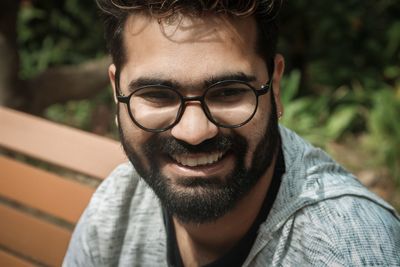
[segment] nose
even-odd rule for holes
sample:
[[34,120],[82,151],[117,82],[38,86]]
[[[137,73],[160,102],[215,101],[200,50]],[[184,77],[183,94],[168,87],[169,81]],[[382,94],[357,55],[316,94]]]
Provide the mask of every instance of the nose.
[[218,127],[209,120],[206,116],[200,104],[198,103],[187,103],[186,107],[179,123],[171,129],[171,133],[173,137],[180,140],[192,145],[197,145],[208,139],[210,139],[218,134]]

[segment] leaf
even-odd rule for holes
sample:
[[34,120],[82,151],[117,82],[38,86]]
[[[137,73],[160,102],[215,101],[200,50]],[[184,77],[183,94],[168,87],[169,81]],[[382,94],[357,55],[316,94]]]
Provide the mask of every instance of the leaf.
[[387,32],[388,43],[387,46],[385,53],[388,58],[393,56],[400,46],[400,21],[396,21],[396,22],[392,24]]
[[336,109],[334,113],[333,113],[328,121],[326,128],[327,133],[331,139],[337,139],[344,133],[347,128],[349,128],[354,119],[356,118],[357,114],[357,107],[355,106],[349,105],[351,106],[342,106]]
[[384,74],[387,78],[392,79],[394,79],[400,77],[400,67],[398,66],[389,66],[384,69]]
[[299,88],[301,75],[300,71],[296,70],[293,70],[290,74],[283,79],[281,87],[281,99],[283,104],[286,105],[293,99],[298,92]]

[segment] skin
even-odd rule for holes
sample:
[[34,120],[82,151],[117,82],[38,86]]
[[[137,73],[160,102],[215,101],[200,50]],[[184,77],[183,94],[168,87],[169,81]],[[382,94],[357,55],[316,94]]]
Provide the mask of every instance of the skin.
[[[144,77],[158,78],[177,81],[184,89],[182,93],[188,96],[201,94],[204,89],[202,85],[205,80],[226,73],[243,73],[258,78],[251,84],[257,89],[269,79],[265,62],[255,52],[256,36],[256,25],[253,17],[232,20],[222,16],[209,16],[204,19],[182,16],[173,21],[158,21],[145,15],[134,15],[127,20],[124,31],[124,43],[126,55],[126,63],[121,70],[120,87],[123,94],[129,95],[127,88],[130,82]],[[271,166],[246,196],[242,198],[232,210],[214,222],[201,224],[185,223],[173,218],[178,245],[185,266],[201,266],[219,258],[241,239],[248,230],[258,213],[269,186],[273,172],[274,160]],[[189,102],[181,120],[176,126],[160,135],[171,136],[192,145],[197,145],[216,136],[219,132],[226,133],[233,131],[247,139],[249,146],[245,158],[246,167],[250,166],[257,145],[263,137],[271,110],[270,103],[270,93],[275,98],[278,114],[283,111],[279,93],[279,85],[284,67],[284,59],[278,54],[275,58],[275,71],[273,77],[273,91],[260,98],[259,107],[253,119],[244,126],[234,129],[219,128],[208,120],[198,102]],[[144,166],[149,166],[149,162],[139,147],[154,134],[142,130],[132,123],[125,106],[120,105],[119,124],[131,146],[135,148]],[[161,166],[162,173],[170,178],[173,184],[175,177],[194,176],[206,178],[211,170],[204,169],[183,168],[172,163],[166,163]],[[218,176],[222,178],[233,169],[234,159],[227,156],[211,173]],[[109,69],[110,80],[115,90],[115,66],[111,65]],[[195,157],[199,155],[189,155]]]

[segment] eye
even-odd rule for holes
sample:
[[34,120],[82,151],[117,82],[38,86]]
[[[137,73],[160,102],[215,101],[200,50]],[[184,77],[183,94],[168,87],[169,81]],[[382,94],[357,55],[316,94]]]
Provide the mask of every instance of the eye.
[[145,102],[165,105],[174,104],[179,101],[179,98],[176,92],[172,90],[167,88],[147,87],[146,87],[135,92],[134,97],[138,100]]
[[208,101],[219,102],[225,102],[240,101],[247,96],[252,93],[252,90],[247,86],[243,84],[234,84],[232,85],[226,86],[213,88],[208,91],[207,96],[206,96]]

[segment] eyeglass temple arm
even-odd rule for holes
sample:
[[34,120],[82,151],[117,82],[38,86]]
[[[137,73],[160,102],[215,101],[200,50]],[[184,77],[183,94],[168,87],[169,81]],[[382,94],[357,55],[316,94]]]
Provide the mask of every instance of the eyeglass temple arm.
[[271,89],[272,91],[273,84],[274,66],[274,60],[272,59],[270,60],[269,69],[271,70],[269,74],[269,80],[266,84],[262,85],[260,90],[256,90],[256,95],[259,96],[266,94]]
[[116,69],[115,76],[115,94],[118,101],[119,102],[127,104],[129,103],[129,96],[126,96],[122,95],[119,87],[119,83],[120,73],[119,69]]
[[124,96],[118,95],[116,96],[118,101],[119,102],[128,104],[126,103],[129,103],[129,96]]

